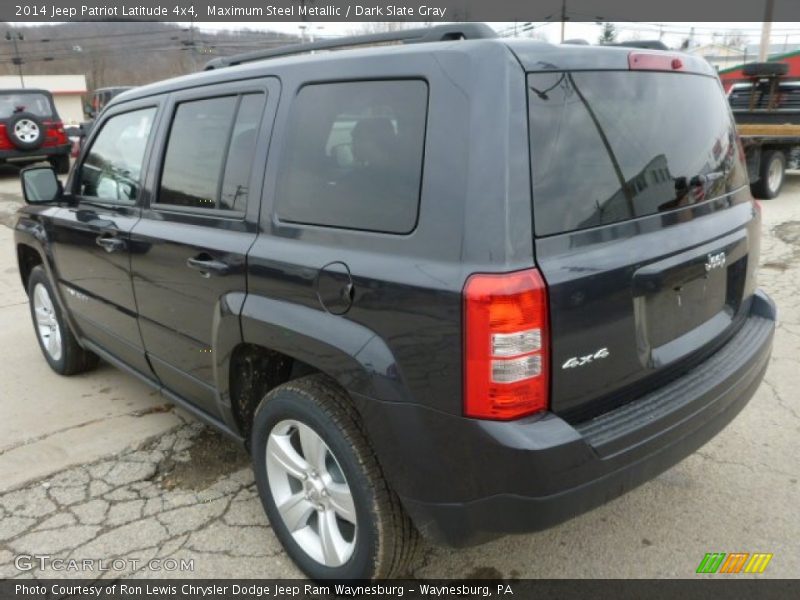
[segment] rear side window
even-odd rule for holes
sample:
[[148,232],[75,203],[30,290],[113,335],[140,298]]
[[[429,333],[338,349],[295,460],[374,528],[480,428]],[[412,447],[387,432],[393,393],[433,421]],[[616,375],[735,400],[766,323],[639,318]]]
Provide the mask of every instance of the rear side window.
[[530,74],[528,78],[530,132],[535,228],[537,235],[548,235],[621,221],[672,209],[723,195],[746,184],[746,172],[739,153],[735,128],[723,93],[717,80],[708,76],[659,72],[597,71],[593,72],[563,72]]
[[407,233],[414,229],[417,218],[422,173],[428,88],[422,80],[395,80],[307,85],[296,96],[289,121],[287,147],[278,179],[277,196],[277,215],[282,221],[391,233]]
[[252,162],[256,144],[258,131],[264,106],[264,96],[260,94],[249,94],[242,97],[238,111],[237,118],[231,136],[220,198],[220,208],[228,210],[244,211],[246,206],[249,193],[248,189]]
[[260,93],[189,101],[178,104],[171,127],[164,160],[158,203],[191,208],[243,211],[246,206],[249,182],[258,129],[266,97]]

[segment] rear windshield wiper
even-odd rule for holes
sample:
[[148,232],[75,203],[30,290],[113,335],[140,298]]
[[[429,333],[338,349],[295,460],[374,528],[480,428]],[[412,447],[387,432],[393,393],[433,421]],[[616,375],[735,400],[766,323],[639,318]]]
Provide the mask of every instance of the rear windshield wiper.
[[701,186],[704,187],[726,176],[728,174],[724,171],[714,171],[703,174],[699,174],[691,178],[689,185],[691,187],[697,187]]

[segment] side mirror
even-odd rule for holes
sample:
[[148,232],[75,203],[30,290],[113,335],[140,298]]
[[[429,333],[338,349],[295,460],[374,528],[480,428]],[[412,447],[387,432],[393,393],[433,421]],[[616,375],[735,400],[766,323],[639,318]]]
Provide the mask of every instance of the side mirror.
[[34,166],[22,170],[20,175],[24,200],[29,204],[47,203],[57,201],[61,199],[63,195],[63,187],[55,172],[51,167],[39,166]]

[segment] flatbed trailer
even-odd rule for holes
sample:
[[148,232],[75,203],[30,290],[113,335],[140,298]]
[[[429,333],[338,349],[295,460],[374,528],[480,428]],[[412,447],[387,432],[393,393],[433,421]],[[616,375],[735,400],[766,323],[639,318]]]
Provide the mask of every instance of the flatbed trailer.
[[762,199],[771,199],[779,194],[783,184],[786,169],[800,169],[800,80],[785,77],[787,65],[780,63],[754,63],[745,67],[746,78],[732,87],[728,95],[746,157],[749,178],[753,195]]

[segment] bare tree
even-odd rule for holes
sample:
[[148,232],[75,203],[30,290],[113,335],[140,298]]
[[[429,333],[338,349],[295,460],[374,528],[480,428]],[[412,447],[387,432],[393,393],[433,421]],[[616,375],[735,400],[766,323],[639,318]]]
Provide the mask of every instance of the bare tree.
[[381,33],[395,32],[414,27],[420,27],[425,25],[422,23],[413,23],[398,21],[393,21],[391,22],[365,22],[360,24],[359,27],[350,31],[351,35],[357,35]]
[[727,47],[734,48],[742,48],[746,46],[748,42],[748,38],[744,34],[739,31],[734,30],[730,30],[724,34],[722,44]]

